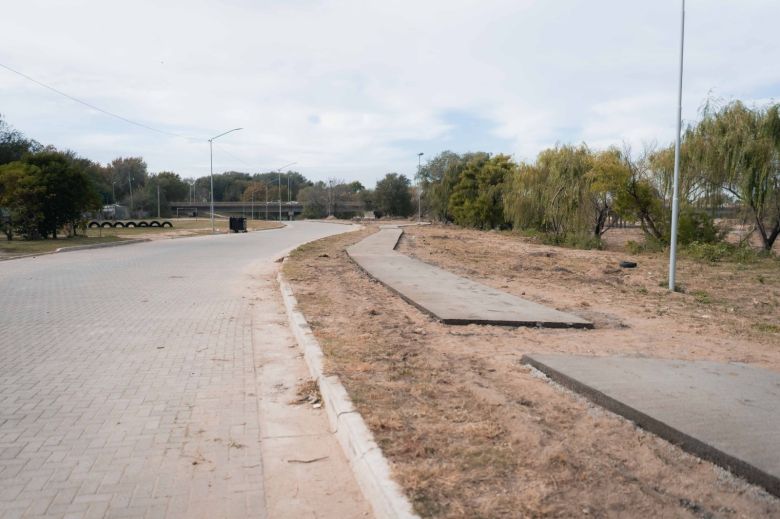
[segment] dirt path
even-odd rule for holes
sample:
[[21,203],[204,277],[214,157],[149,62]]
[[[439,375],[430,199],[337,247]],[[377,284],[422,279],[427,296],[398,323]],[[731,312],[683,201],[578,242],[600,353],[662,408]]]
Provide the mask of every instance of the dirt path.
[[371,233],[373,229],[312,243],[292,254],[286,268],[303,309],[325,349],[330,369],[339,374],[394,467],[394,472],[421,515],[440,517],[490,517],[547,516],[780,517],[780,502],[755,488],[557,387],[519,363],[526,352],[645,355],[741,361],[780,371],[780,338],[773,327],[780,295],[777,262],[707,266],[683,259],[679,276],[689,288],[687,294],[670,294],[658,286],[666,269],[662,256],[639,255],[640,268],[629,272],[615,267],[625,254],[597,251],[576,251],[536,245],[505,235],[431,226],[407,229],[400,250],[480,282],[595,321],[595,331],[439,325],[363,274],[345,255],[343,248]]

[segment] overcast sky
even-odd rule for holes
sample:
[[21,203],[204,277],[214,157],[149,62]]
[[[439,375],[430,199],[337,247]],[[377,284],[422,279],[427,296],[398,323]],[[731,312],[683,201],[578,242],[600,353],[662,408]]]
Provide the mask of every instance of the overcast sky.
[[[151,171],[173,170],[188,178],[209,173],[209,151],[206,139],[236,126],[245,128],[215,141],[214,170],[268,171],[296,160],[295,168],[314,180],[334,176],[371,185],[386,172],[415,173],[418,151],[429,158],[443,150],[504,152],[520,160],[532,160],[541,149],[556,144],[585,142],[596,148],[622,143],[671,142],[674,137],[680,0],[438,0],[434,1],[314,0],[133,0],[5,1],[0,32],[0,62],[84,101],[152,127],[191,138],[186,139],[144,130],[85,107],[0,68],[0,114],[28,136],[104,163],[118,156],[144,156]],[[683,118],[693,120],[709,91],[719,98],[763,102],[780,98],[780,3],[776,0],[688,0]]]

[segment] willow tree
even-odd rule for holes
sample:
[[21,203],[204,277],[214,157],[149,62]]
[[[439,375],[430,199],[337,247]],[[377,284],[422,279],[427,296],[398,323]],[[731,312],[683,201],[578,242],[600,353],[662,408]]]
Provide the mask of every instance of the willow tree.
[[592,212],[590,182],[588,175],[592,168],[593,158],[591,153],[585,145],[575,146],[564,145],[542,151],[533,165],[524,164],[512,176],[508,184],[504,206],[508,218],[516,228],[533,228],[548,234],[555,242],[561,242],[568,236],[579,234],[590,227]]
[[780,232],[780,105],[776,104],[763,108],[750,108],[737,101],[728,104],[717,110],[707,111],[696,129],[697,144],[700,149],[700,159],[708,171],[712,182],[717,184],[741,202],[752,218],[765,250],[770,252]]
[[598,239],[610,228],[609,217],[615,213],[615,206],[618,197],[625,190],[630,176],[630,172],[619,150],[614,147],[604,151],[594,153],[591,159],[590,169],[586,175],[585,180],[588,184],[587,195],[591,209],[590,222],[593,236]]

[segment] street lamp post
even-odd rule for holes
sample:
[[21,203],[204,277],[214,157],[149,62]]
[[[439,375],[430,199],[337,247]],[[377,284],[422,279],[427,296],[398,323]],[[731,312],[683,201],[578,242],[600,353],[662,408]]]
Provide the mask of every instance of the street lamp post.
[[220,137],[221,137],[235,131],[243,129],[239,127],[229,130],[209,139],[208,139],[210,150],[210,192],[211,198],[210,205],[212,232],[213,234],[215,232],[214,211],[214,202],[213,179],[213,141]]
[[131,176],[128,176],[129,189],[130,199],[130,216],[132,219],[133,203],[132,182],[132,180],[133,180]]
[[[276,169],[275,171],[278,173],[278,182],[279,204],[279,221],[282,222],[282,210],[281,187],[281,169],[297,164],[297,162],[292,162]],[[289,185],[288,190],[289,192]]]
[[420,176],[421,162],[421,158],[425,153],[421,152],[417,154],[418,158],[417,182],[417,186],[418,208],[418,224],[421,220],[421,187]]
[[671,231],[670,241],[669,282],[668,289],[674,292],[676,285],[676,266],[677,238],[679,211],[679,192],[681,129],[682,94],[683,76],[684,39],[685,19],[685,0],[682,1],[679,67],[678,98],[675,145],[674,175]]

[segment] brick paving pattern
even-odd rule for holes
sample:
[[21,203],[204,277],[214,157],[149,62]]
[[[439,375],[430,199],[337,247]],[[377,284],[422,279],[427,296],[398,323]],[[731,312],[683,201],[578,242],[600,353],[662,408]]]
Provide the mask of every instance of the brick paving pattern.
[[299,224],[291,230],[162,241],[115,248],[64,253],[0,263],[0,519],[22,517],[90,518],[95,517],[265,517],[256,353],[263,326],[279,326],[278,315],[257,321],[252,302],[252,264],[272,261],[281,251],[304,241],[345,230],[322,224]]

